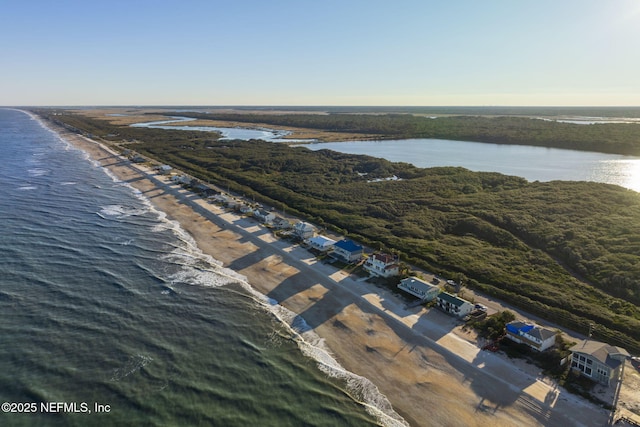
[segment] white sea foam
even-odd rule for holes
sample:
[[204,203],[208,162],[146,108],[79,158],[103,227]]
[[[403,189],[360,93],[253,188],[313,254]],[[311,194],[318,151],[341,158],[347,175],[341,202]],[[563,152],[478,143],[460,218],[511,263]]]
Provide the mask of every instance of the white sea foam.
[[128,207],[120,205],[110,205],[106,206],[103,206],[99,212],[99,215],[104,218],[109,217],[114,217],[117,219],[123,219],[132,216],[137,216],[142,215],[148,212],[147,208]]
[[50,173],[51,171],[47,169],[41,168],[34,168],[32,169],[28,169],[27,171],[30,176],[42,176]]
[[124,378],[137,371],[154,360],[151,357],[140,354],[134,355],[136,356],[132,356],[119,368],[114,370],[110,381],[119,381]]
[[183,283],[211,287],[217,287],[227,285],[231,283],[247,283],[246,277],[230,269],[224,268],[221,262],[202,252],[193,238],[176,223],[165,219],[173,225],[170,229],[182,244],[163,257],[164,259],[174,264],[182,267],[179,271],[173,274],[169,277],[169,281],[173,283]]
[[32,190],[34,190],[38,188],[35,186],[21,186],[16,189],[23,191]]
[[316,361],[320,370],[330,377],[337,378],[345,381],[348,392],[353,399],[363,405],[369,414],[377,418],[381,425],[389,427],[405,427],[409,425],[393,408],[387,397],[368,379],[346,370],[336,360],[322,338],[313,331],[302,317],[277,303],[274,299],[267,297],[252,289],[255,296],[262,302],[262,306],[266,308],[289,330],[302,353]]

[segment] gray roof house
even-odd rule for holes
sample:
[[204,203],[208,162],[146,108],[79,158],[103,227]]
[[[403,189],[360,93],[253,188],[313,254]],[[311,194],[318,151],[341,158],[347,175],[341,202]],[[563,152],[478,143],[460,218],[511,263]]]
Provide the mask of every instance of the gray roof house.
[[440,288],[429,283],[424,281],[417,277],[409,277],[400,281],[398,288],[406,292],[419,298],[424,301],[430,301],[437,297],[440,292]]
[[310,224],[305,222],[299,222],[294,225],[294,232],[299,238],[304,239],[308,239],[314,236],[315,232],[315,228]]
[[469,302],[454,295],[445,292],[441,292],[437,297],[437,306],[441,309],[447,313],[461,318],[472,312],[475,306]]
[[626,358],[630,356],[625,349],[600,342],[591,340],[583,340],[569,349],[572,353],[571,360],[571,369],[579,372],[584,376],[602,384],[611,385],[612,381],[617,381]]

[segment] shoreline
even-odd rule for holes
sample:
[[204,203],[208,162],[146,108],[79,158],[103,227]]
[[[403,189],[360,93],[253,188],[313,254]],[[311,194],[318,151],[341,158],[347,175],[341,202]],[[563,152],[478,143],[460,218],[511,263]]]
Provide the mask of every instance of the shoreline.
[[[142,192],[155,208],[165,213],[191,235],[202,252],[221,262],[223,266],[245,276],[254,289],[304,319],[309,328],[319,336],[343,368],[357,375],[369,379],[392,404],[396,412],[412,425],[441,425],[480,426],[490,423],[496,425],[604,425],[608,414],[576,397],[555,388],[520,368],[513,369],[497,356],[480,351],[457,331],[457,322],[441,313],[419,308],[405,310],[402,303],[389,292],[353,280],[343,272],[317,262],[306,250],[275,238],[256,222],[225,211],[172,184],[145,167],[132,164],[95,141],[43,123],[48,128],[107,169],[122,181]],[[518,370],[525,373],[517,379]]]

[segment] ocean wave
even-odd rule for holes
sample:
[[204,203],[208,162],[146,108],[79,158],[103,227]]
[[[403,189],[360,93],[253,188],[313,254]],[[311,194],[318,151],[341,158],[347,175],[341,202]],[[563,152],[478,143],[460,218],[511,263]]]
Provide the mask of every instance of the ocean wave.
[[170,275],[168,281],[172,283],[183,283],[208,287],[217,287],[227,285],[233,283],[247,283],[246,277],[230,269],[224,268],[221,262],[202,252],[197,246],[189,234],[180,228],[171,230],[178,234],[182,245],[174,249],[163,257],[166,261],[181,267],[178,271]]
[[143,215],[149,211],[147,208],[129,207],[115,204],[101,207],[101,209],[97,214],[104,219],[107,219],[107,217],[113,217],[117,219],[123,219],[132,216],[138,216]]
[[140,354],[129,357],[123,364],[120,368],[114,369],[110,381],[116,382],[134,373],[154,360],[151,357]]
[[384,427],[405,427],[410,426],[394,409],[387,397],[368,379],[347,370],[333,357],[330,350],[320,336],[308,326],[306,322],[301,316],[282,306],[276,300],[267,297],[251,288],[254,294],[266,309],[272,313],[290,332],[294,340],[303,354],[317,362],[318,368],[328,376],[345,381],[347,391],[352,398],[364,406],[368,413],[375,417]]
[[30,176],[41,176],[49,174],[51,171],[47,169],[41,168],[31,168],[33,169],[28,169],[27,171]]

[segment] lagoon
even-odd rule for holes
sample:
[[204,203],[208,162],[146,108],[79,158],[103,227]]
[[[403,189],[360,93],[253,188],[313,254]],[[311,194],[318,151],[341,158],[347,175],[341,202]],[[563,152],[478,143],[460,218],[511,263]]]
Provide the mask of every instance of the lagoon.
[[[522,177],[530,181],[552,181],[556,180],[597,182],[618,185],[640,193],[640,157],[542,147],[434,139],[406,139],[401,140],[348,141],[342,142],[312,142],[300,145],[312,150],[328,149],[349,154],[359,154],[382,158],[395,162],[405,162],[423,168],[446,166],[461,167],[478,172],[494,172]],[[224,139],[260,139],[272,142],[308,142],[308,140],[282,139],[289,131],[269,129],[227,128],[204,126],[175,125],[176,122],[188,122],[196,119],[172,116],[171,120],[135,124],[131,126],[166,129],[195,130],[221,133]]]
[[541,147],[433,139],[408,139],[404,140],[358,141],[304,144],[308,149],[315,150],[327,149],[350,154],[362,154],[386,159],[395,162],[405,162],[420,167],[454,166],[480,172],[498,172],[503,174],[519,176],[531,181],[551,181],[558,180],[599,182],[617,185],[640,192],[640,158],[629,156]]
[[222,140],[232,140],[237,139],[244,140],[259,139],[271,142],[306,142],[310,140],[306,139],[299,139],[283,138],[291,133],[290,131],[265,128],[221,127],[205,126],[171,125],[176,123],[193,121],[197,119],[182,117],[172,117],[172,119],[168,120],[140,123],[133,124],[132,127],[143,127],[160,129],[198,131],[215,132],[220,134]]

